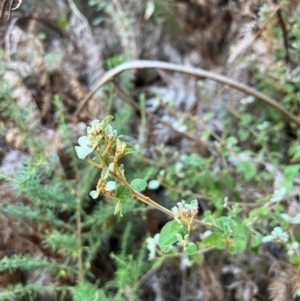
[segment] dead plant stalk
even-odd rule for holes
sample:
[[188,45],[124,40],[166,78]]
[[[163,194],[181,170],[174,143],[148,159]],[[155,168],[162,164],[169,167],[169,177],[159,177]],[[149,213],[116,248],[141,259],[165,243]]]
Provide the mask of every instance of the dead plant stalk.
[[289,120],[293,122],[300,127],[300,120],[295,116],[289,112],[275,100],[256,90],[248,86],[233,80],[225,76],[208,71],[198,68],[189,67],[166,62],[146,60],[137,60],[124,63],[106,72],[96,85],[79,104],[77,109],[73,116],[76,117],[89,100],[95,93],[99,89],[108,82],[112,81],[115,77],[121,73],[126,70],[135,69],[161,69],[176,72],[178,72],[194,76],[203,78],[207,78],[226,85],[245,93],[251,95],[277,110],[284,116]]

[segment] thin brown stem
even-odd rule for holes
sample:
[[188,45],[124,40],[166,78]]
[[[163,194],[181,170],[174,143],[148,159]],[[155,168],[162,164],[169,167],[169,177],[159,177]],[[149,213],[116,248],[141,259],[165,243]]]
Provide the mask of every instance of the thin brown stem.
[[[77,254],[78,270],[78,280],[80,281],[84,281],[84,269],[83,264],[82,251],[81,246],[83,245],[82,238],[82,222],[81,218],[82,206],[81,199],[81,195],[80,193],[76,195],[77,208],[76,213],[76,238],[78,243],[80,247]],[[78,186],[78,191],[81,191],[81,184],[79,179]]]
[[101,157],[105,157],[105,156],[108,152],[108,151],[112,145],[113,143],[113,141],[110,141],[107,145],[104,151],[103,152]]
[[[166,254],[160,251],[158,253],[165,258],[169,257],[173,258],[174,257],[179,257],[183,255],[187,255],[184,253],[176,253]],[[198,250],[195,254],[203,254],[216,249],[216,247],[206,247],[208,248]]]
[[98,149],[96,149],[96,152],[99,158],[101,164],[100,164],[102,169],[107,167],[104,157]]
[[160,61],[154,61],[139,60],[123,63],[116,67],[105,73],[98,83],[87,95],[81,102],[78,107],[75,113],[74,112],[74,117],[78,115],[78,114],[98,89],[115,78],[119,74],[126,70],[135,69],[148,69],[150,68],[167,70],[175,72],[180,72],[186,74],[204,78],[208,78],[215,81],[229,86],[245,93],[251,95],[277,110],[284,116],[288,119],[293,122],[300,127],[300,120],[295,116],[289,112],[282,106],[278,102],[262,93],[248,86],[221,75],[198,68],[194,68]]
[[[150,198],[135,190],[134,190],[126,180],[123,175],[119,174],[121,173],[117,171],[116,172],[110,171],[110,174],[120,181],[124,186],[128,188],[136,199],[159,210],[159,211],[163,212],[173,218],[175,218],[175,214],[170,210],[162,206],[154,201]],[[193,219],[193,223],[201,225],[206,227],[213,228],[211,227],[218,228],[215,224],[207,223],[197,219]]]
[[[80,246],[82,246],[81,234],[82,230],[81,213],[80,215],[81,209],[81,205],[80,198],[77,198],[78,207],[76,216],[77,232],[77,240]],[[78,270],[79,268],[78,275],[79,281],[83,281],[84,279],[84,274],[82,256],[82,251],[81,248],[78,252],[77,256],[78,260]]]
[[[288,64],[290,60],[289,54],[289,50],[288,35],[285,22],[284,21],[282,16],[281,9],[278,9],[276,13],[278,20],[279,25],[281,28],[283,36],[283,41],[286,52],[285,59],[286,63]],[[274,3],[278,5],[278,1],[277,0],[273,0]]]
[[9,0],[4,0],[2,4],[1,10],[0,19],[4,18],[7,6],[8,6],[9,2]]
[[86,157],[86,159],[85,160],[90,164],[95,167],[102,169],[103,167],[103,166],[98,164],[91,159],[92,158]]

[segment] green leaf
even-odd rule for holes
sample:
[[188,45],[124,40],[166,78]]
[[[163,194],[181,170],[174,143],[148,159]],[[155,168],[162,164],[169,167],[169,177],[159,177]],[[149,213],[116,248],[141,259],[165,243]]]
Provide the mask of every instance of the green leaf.
[[197,251],[197,247],[195,243],[191,242],[189,242],[188,246],[184,247],[184,252],[188,255],[192,255]]
[[140,192],[141,191],[142,191],[147,187],[147,183],[144,179],[138,178],[136,179],[134,179],[130,184],[131,187],[136,190]]
[[205,113],[203,117],[203,121],[206,122],[210,120],[214,117],[214,113],[210,112],[206,113]]
[[115,215],[119,213],[120,211],[120,215],[121,217],[123,216],[122,212],[123,208],[123,201],[119,200],[118,201],[115,207],[114,214]]
[[111,137],[112,135],[115,139],[117,136],[117,130],[114,129],[111,134]]
[[242,161],[237,164],[237,170],[243,173],[244,179],[247,181],[251,180],[257,173],[256,166],[252,161]]
[[288,180],[290,179],[286,180],[285,180],[280,183],[280,185],[281,189],[285,189],[286,191],[285,195],[286,194],[288,193],[292,190],[293,186],[293,180]]
[[233,255],[237,253],[238,251],[237,247],[234,245],[232,245],[228,247],[228,252]]
[[188,233],[189,233],[187,228],[183,227],[181,227],[179,228],[177,233],[180,234],[183,238],[187,237],[185,236],[188,235]]
[[222,217],[217,218],[216,223],[217,226],[225,232],[229,232],[229,235],[232,231],[233,222],[233,218],[224,216],[220,216]]
[[123,155],[124,156],[130,154],[134,152],[134,146],[128,143],[125,143],[126,145]]
[[94,137],[94,143],[98,145],[100,145],[103,138],[103,137],[99,135],[99,136]]
[[193,208],[191,209],[198,210],[198,205],[199,207],[198,201],[195,199],[190,202],[190,206]]
[[204,216],[205,218],[209,218],[213,215],[212,214],[210,210],[205,210],[204,212]]
[[239,129],[238,133],[241,141],[244,142],[249,139],[250,134],[249,130],[241,129]]
[[237,235],[233,236],[233,238],[234,244],[237,249],[242,251],[246,249],[247,243],[247,236],[241,235]]
[[291,255],[289,257],[290,262],[295,265],[298,265],[299,267],[300,263],[300,256],[299,256],[295,254]]
[[120,200],[121,200],[125,201],[124,200],[131,196],[131,193],[129,189],[122,185],[119,185],[116,189],[116,198]]
[[114,181],[108,181],[105,186],[105,190],[107,191],[111,191],[116,190],[117,186],[117,183]]
[[105,133],[108,135],[110,135],[113,131],[113,127],[112,126],[108,124],[105,129]]
[[292,217],[285,213],[281,214],[280,213],[280,217],[286,222],[291,223],[292,221]]
[[300,296],[300,288],[297,288],[294,293],[293,296],[293,298],[297,296]]
[[293,180],[297,175],[299,172],[299,165],[290,165],[286,167],[283,172],[284,172],[285,177],[287,178],[285,179]]
[[91,124],[92,126],[92,128],[96,128],[100,123],[100,120],[96,119],[94,120],[93,120]]
[[273,241],[274,237],[275,236],[269,235],[266,236],[262,238],[262,242],[264,243]]
[[224,249],[226,246],[226,242],[224,242],[228,239],[228,235],[224,233],[220,233],[220,235],[216,238],[215,243],[215,247],[218,249]]
[[72,295],[72,299],[75,301],[83,301],[81,300],[90,301],[97,301],[108,300],[108,298],[105,294],[104,291],[100,290],[97,286],[91,283],[87,282],[78,282],[73,288],[72,286],[70,291]]
[[91,192],[90,190],[90,196],[94,199],[96,199],[99,195],[99,194],[96,190],[92,190]]
[[165,251],[168,250],[171,245],[178,241],[178,239],[176,235],[181,226],[177,221],[173,220],[165,224],[160,233],[159,240],[159,245],[163,252],[167,252]]
[[113,116],[110,115],[106,117],[100,122],[99,127],[100,125],[102,129],[105,129],[108,124],[113,120]]
[[202,247],[209,246],[216,246],[216,242],[219,238],[219,237],[223,235],[220,231],[217,231],[213,232],[209,230],[209,231],[204,232],[203,237],[202,235],[201,245]]
[[298,213],[292,220],[292,224],[296,225],[300,224],[300,214]]
[[259,246],[262,242],[263,236],[259,234],[258,235],[254,235],[251,239],[250,246],[251,248],[255,248]]
[[170,197],[171,200],[173,201],[177,201],[179,198],[179,194],[177,192],[170,190],[168,191],[167,192],[167,196]]
[[105,179],[104,180],[108,178],[109,174],[109,169],[108,168],[104,168],[101,173],[101,179]]
[[274,202],[274,203],[279,201],[287,194],[288,190],[286,187],[282,187],[279,189],[274,191],[274,192],[271,199],[270,198],[270,202]]
[[184,239],[184,238],[181,234],[177,232],[176,235],[176,236],[179,242],[180,241]]
[[266,206],[261,206],[263,207],[256,208],[251,210],[249,214],[250,219],[251,218],[256,217],[263,219],[269,218],[269,214],[270,208]]
[[[245,113],[242,116],[242,118],[240,122],[240,126],[247,126],[251,123],[253,118],[251,114]],[[249,133],[249,130],[248,131]]]
[[214,223],[215,221],[215,220],[210,210],[206,210],[205,212],[204,210],[204,220],[205,222]]
[[227,138],[226,141],[228,146],[230,147],[236,145],[238,142],[237,138],[233,136],[231,136]]
[[206,160],[206,158],[203,158],[201,157],[197,154],[194,154],[187,156],[183,159],[183,163],[187,165],[196,166],[198,167],[204,164],[205,164]]
[[63,29],[69,24],[69,20],[65,17],[61,18],[58,20],[58,26]]
[[87,146],[88,141],[88,137],[86,136],[81,136],[78,140],[79,145],[82,146]]
[[75,148],[77,155],[79,159],[84,159],[90,154],[93,152],[93,149],[87,146],[75,146]]

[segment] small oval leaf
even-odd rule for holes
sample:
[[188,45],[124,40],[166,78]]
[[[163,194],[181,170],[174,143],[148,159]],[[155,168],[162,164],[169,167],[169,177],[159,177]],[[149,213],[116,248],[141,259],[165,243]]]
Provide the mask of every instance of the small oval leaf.
[[237,247],[233,245],[232,245],[228,247],[228,252],[232,255],[236,254],[238,251]]
[[92,128],[96,128],[100,122],[100,120],[96,119],[94,121],[93,119],[91,126],[92,124]]
[[273,241],[274,237],[272,235],[268,235],[264,237],[263,236],[262,241],[264,243]]
[[188,255],[192,255],[197,251],[197,247],[195,243],[191,242],[189,242],[188,246],[184,247],[184,252]]
[[108,168],[104,168],[101,173],[101,179],[107,179],[109,175],[109,171]]
[[79,159],[84,159],[90,154],[93,152],[93,149],[90,148],[86,146],[75,146],[75,148],[77,155]]
[[292,224],[295,225],[299,225],[300,223],[300,214],[298,213],[292,220]]
[[146,186],[147,188],[147,183],[144,179],[138,178],[136,179],[134,179],[130,184],[131,187],[136,190],[140,192],[141,191],[145,190]]
[[129,154],[134,153],[134,146],[128,143],[125,143],[126,146],[125,147],[124,151],[122,155],[124,156]]
[[123,208],[123,202],[119,200],[116,205],[115,207],[114,214],[115,215],[119,213],[120,211],[120,215],[121,217],[123,216],[122,212]]
[[173,244],[178,241],[177,234],[178,231],[181,226],[177,221],[173,220],[165,224],[160,233],[159,240],[159,245],[163,252],[166,252],[163,250],[166,250]]
[[81,136],[78,140],[79,145],[82,146],[86,146],[88,142],[88,137],[86,136]]
[[122,185],[119,185],[116,190],[116,198],[121,199],[119,200],[124,200],[128,198],[129,196],[130,198],[131,193],[129,189]]
[[117,183],[113,181],[108,181],[105,186],[105,190],[108,191],[112,191],[116,189],[117,187]]
[[104,130],[108,124],[112,121],[114,117],[110,115],[106,117],[100,122],[100,125]]
[[92,190],[91,192],[90,190],[90,196],[94,199],[96,199],[99,195],[99,194],[96,190]]

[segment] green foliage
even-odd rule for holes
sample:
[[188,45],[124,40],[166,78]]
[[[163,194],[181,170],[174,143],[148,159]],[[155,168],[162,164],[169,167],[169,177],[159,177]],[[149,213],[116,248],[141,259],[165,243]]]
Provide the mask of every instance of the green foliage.
[[144,260],[145,254],[145,248],[141,246],[141,249],[136,252],[132,249],[130,249],[129,255],[126,251],[129,247],[130,240],[132,239],[131,234],[132,227],[129,222],[126,228],[122,239],[121,246],[121,251],[116,254],[111,252],[111,257],[115,263],[116,267],[115,278],[107,284],[107,288],[116,290],[117,292],[114,297],[114,300],[120,300],[122,296],[126,296],[127,299],[132,301],[136,300],[136,295],[138,291],[139,287],[139,280],[145,271],[147,271],[148,267]]
[[[91,277],[90,268],[91,264],[99,252],[103,248],[114,231],[114,226],[118,226],[118,221],[109,226],[114,204],[108,204],[98,203],[88,214],[84,208],[89,206],[91,201],[88,195],[98,170],[89,166],[81,166],[77,158],[78,149],[74,151],[74,137],[65,120],[64,108],[60,99],[56,95],[55,100],[57,121],[61,138],[64,142],[65,151],[70,157],[69,161],[73,172],[71,181],[65,178],[63,167],[57,158],[45,155],[43,142],[35,137],[29,137],[28,146],[35,145],[31,155],[22,162],[20,169],[12,176],[2,173],[0,178],[17,193],[32,201],[25,203],[3,204],[0,209],[0,218],[11,219],[16,223],[16,227],[22,227],[24,220],[31,223],[39,229],[42,249],[39,254],[47,250],[46,255],[42,256],[30,253],[14,255],[3,257],[0,261],[0,271],[11,273],[41,271],[49,273],[54,281],[46,284],[28,283],[24,286],[18,283],[12,284],[0,293],[0,300],[14,300],[20,297],[32,299],[38,294],[54,295],[59,293],[62,297],[70,292],[74,300],[120,300],[110,296],[103,290],[88,282]],[[129,184],[125,187],[115,182],[113,177],[109,175],[109,167],[101,174],[108,182],[113,183],[111,189],[115,189],[118,199],[125,201],[131,197],[131,189]],[[26,130],[26,125],[30,123],[26,114],[16,105],[11,112],[7,112],[7,117],[12,119],[19,128]],[[120,255],[123,260],[131,260],[136,278],[140,275],[137,271],[141,270],[145,253],[141,252],[138,258],[130,257],[125,252]],[[107,125],[111,120],[110,116],[101,123],[95,122],[89,130],[94,131],[100,131],[104,128],[111,140],[116,133]],[[132,146],[127,143],[122,143],[118,139],[116,148],[118,152],[117,156],[120,158],[132,152]],[[143,190],[147,184],[141,178],[131,184],[139,190]],[[74,283],[59,285],[60,278],[65,283],[65,277],[78,281],[78,285]],[[130,206],[121,207],[124,212],[131,210]],[[119,269],[119,273],[126,270],[123,264]],[[95,143],[98,141],[91,140],[87,143]],[[61,219],[63,215],[67,216],[66,220]]]
[[159,244],[163,252],[168,252],[171,245],[172,245],[178,241],[178,239],[177,234],[182,235],[178,232],[181,230],[181,224],[176,221],[171,221],[167,223],[166,223],[164,227],[162,229],[160,233],[159,240]]
[[[282,173],[281,188],[275,190],[269,198],[269,204],[260,206],[249,213],[249,219],[242,219],[240,215],[242,210],[237,203],[232,207],[228,204],[228,200],[223,193],[225,187],[235,193],[234,181],[230,177],[231,170],[227,168],[222,169],[216,168],[211,158],[203,158],[197,155],[184,156],[173,166],[168,166],[166,170],[160,174],[156,183],[162,184],[166,183],[170,186],[178,186],[177,181],[188,188],[181,188],[183,193],[187,195],[194,195],[186,190],[199,186],[207,195],[217,210],[213,214],[209,211],[205,211],[203,222],[194,219],[198,211],[198,203],[195,199],[189,204],[184,201],[178,202],[171,212],[138,193],[146,188],[146,181],[137,177],[128,185],[125,176],[125,170],[123,165],[118,166],[118,161],[122,156],[133,152],[133,147],[121,141],[116,132],[109,124],[113,117],[109,116],[102,121],[95,120],[92,124],[92,128],[86,129],[89,135],[79,138],[80,147],[76,148],[78,157],[85,160],[92,165],[103,170],[97,186],[97,190],[92,192],[95,197],[102,194],[108,197],[118,200],[114,213],[122,215],[123,203],[137,199],[150,205],[172,216],[175,220],[166,223],[160,233],[158,244],[163,252],[168,252],[173,245],[177,243],[183,247],[183,251],[189,255],[193,254],[198,251],[197,243],[200,248],[208,248],[227,249],[230,254],[235,254],[246,249],[249,241],[251,249],[255,252],[259,245],[268,241],[273,241],[285,243],[291,243],[288,234],[279,227],[275,227],[271,235],[259,234],[253,229],[258,227],[256,221],[257,217],[268,219],[272,211],[277,218],[277,222],[282,224],[297,225],[299,221],[298,215],[294,218],[290,218],[285,214],[278,215],[276,206],[292,188],[294,179],[298,173],[299,165],[290,165],[285,167]],[[239,158],[241,158],[236,165],[236,171],[242,175],[241,181],[249,182],[254,180],[258,182],[262,180],[262,176],[257,174],[258,166],[256,161],[247,161],[242,157],[249,158],[253,155],[250,151],[243,154],[236,146],[238,140],[234,137],[228,137],[226,146],[231,152],[240,151]],[[213,229],[205,232],[199,242],[190,242],[189,235],[194,223],[203,224]],[[82,156],[79,150],[83,143],[81,143],[84,138],[84,147],[90,148],[86,155]],[[94,151],[99,156],[93,160],[89,157]],[[222,208],[227,208],[227,214],[219,216]],[[149,249],[155,255],[155,242]],[[155,188],[152,180],[150,187]]]
[[103,290],[99,290],[99,288],[91,283],[87,282],[79,282],[76,286],[71,289],[71,293],[74,301],[80,301],[84,300],[88,301],[92,301],[113,300],[109,298],[108,298]]
[[58,290],[59,290],[63,293],[65,292],[65,288],[57,288],[55,284],[52,284],[46,287],[41,284],[37,283],[28,283],[25,285],[21,284],[11,285],[7,286],[4,290],[0,292],[0,300],[3,301],[12,301],[17,299],[15,298],[24,298],[28,300],[32,300],[34,294],[43,293],[47,293],[51,295],[52,295]]
[[77,255],[81,247],[82,247],[77,240],[75,234],[64,234],[60,232],[54,230],[51,234],[45,235],[45,243],[50,246],[53,250],[61,252],[66,251],[73,256],[73,257]]
[[145,190],[145,189],[147,186],[147,182],[143,179],[141,179],[137,178],[133,180],[130,184],[131,187],[136,190],[140,192],[141,191]]
[[[74,300],[138,300],[139,281],[149,267],[145,262],[146,249],[141,242],[133,242],[133,227],[126,227],[126,219],[139,210],[144,213],[146,208],[135,205],[140,201],[159,210],[173,218],[162,227],[159,234],[146,240],[149,257],[158,266],[167,258],[183,253],[187,254],[190,260],[196,262],[203,260],[202,253],[212,250],[224,250],[232,255],[245,251],[257,254],[261,245],[269,242],[283,245],[292,264],[300,265],[298,227],[300,223],[300,213],[291,214],[287,204],[297,193],[295,184],[299,184],[299,172],[300,154],[299,131],[291,121],[285,119],[273,109],[259,103],[252,97],[242,98],[236,109],[225,116],[222,137],[217,137],[208,127],[199,134],[194,119],[178,111],[178,119],[171,125],[179,132],[188,133],[206,143],[212,137],[216,140],[209,144],[210,156],[175,152],[166,146],[159,146],[155,149],[162,155],[155,163],[144,157],[147,152],[140,148],[139,155],[127,162],[127,156],[135,152],[134,146],[128,143],[121,134],[129,134],[133,113],[130,105],[122,104],[122,109],[114,113],[112,103],[115,92],[107,86],[107,117],[102,120],[94,120],[87,129],[87,134],[78,139],[79,146],[73,147],[75,138],[67,123],[62,102],[58,96],[54,96],[55,117],[73,173],[71,180],[65,178],[63,167],[58,159],[45,154],[45,143],[38,136],[38,128],[31,120],[36,112],[34,107],[21,108],[9,98],[10,87],[1,77],[0,82],[0,113],[12,123],[25,137],[25,145],[30,148],[31,155],[22,162],[22,168],[12,176],[1,174],[1,180],[6,182],[14,191],[30,200],[26,203],[3,204],[0,209],[1,218],[10,218],[19,226],[24,219],[41,229],[41,253],[46,250],[43,256],[24,254],[3,257],[0,262],[0,272],[16,272],[48,271],[54,280],[46,285],[36,283],[12,284],[0,292],[0,300],[29,299],[40,292],[70,294]],[[275,63],[268,75],[263,73],[256,62],[246,59],[257,87],[269,95],[274,95],[288,111],[298,113],[300,84],[297,80],[297,68],[288,74],[286,67],[286,49],[280,49],[273,54]],[[125,231],[120,248],[109,253],[114,265],[114,278],[104,284],[94,278],[91,267],[100,252],[106,249],[110,238],[118,236],[120,228]],[[166,12],[170,12],[170,3],[159,1],[147,1],[146,16],[153,23],[167,23]],[[296,21],[290,25],[289,38],[293,40],[289,49],[291,62],[299,62],[300,17],[298,9],[294,17]],[[154,190],[164,187],[168,198],[177,204],[170,210],[160,205],[142,193],[146,188]],[[103,20],[103,14],[111,14],[105,1],[88,1],[101,15],[93,24],[100,24]],[[133,87],[128,73],[119,78],[122,88],[129,93]],[[127,59],[124,55],[110,58],[105,62],[108,70]],[[60,62],[60,57],[49,53],[43,59],[56,67]],[[214,112],[205,112],[202,122],[207,123],[218,118]],[[0,74],[14,67],[0,60]],[[70,284],[57,285],[65,275],[74,277]],[[59,26],[65,27],[68,20],[60,19]],[[146,117],[143,111],[141,126],[145,127]],[[276,39],[282,39],[278,31],[273,34]],[[145,94],[140,100],[145,109]],[[78,158],[89,163],[84,165]],[[294,294],[299,296],[299,288]],[[114,122],[111,113],[116,117]]]
[[[119,213],[122,216],[124,202],[128,201],[135,197],[134,191],[138,192],[144,190],[147,185],[146,181],[138,178],[133,180],[130,184],[127,182],[124,173],[124,165],[118,165],[118,161],[123,157],[133,152],[133,146],[126,142],[121,142],[121,136],[117,137],[117,132],[110,124],[113,118],[111,115],[100,121],[95,119],[92,123],[92,126],[87,128],[87,132],[88,136],[83,136],[78,139],[79,146],[75,147],[76,152],[79,159],[84,159],[93,166],[102,169],[100,178],[97,185],[96,190],[92,190],[90,194],[93,198],[97,198],[101,194],[118,201],[115,208],[115,214]],[[89,157],[94,153],[98,156],[94,158]]]

